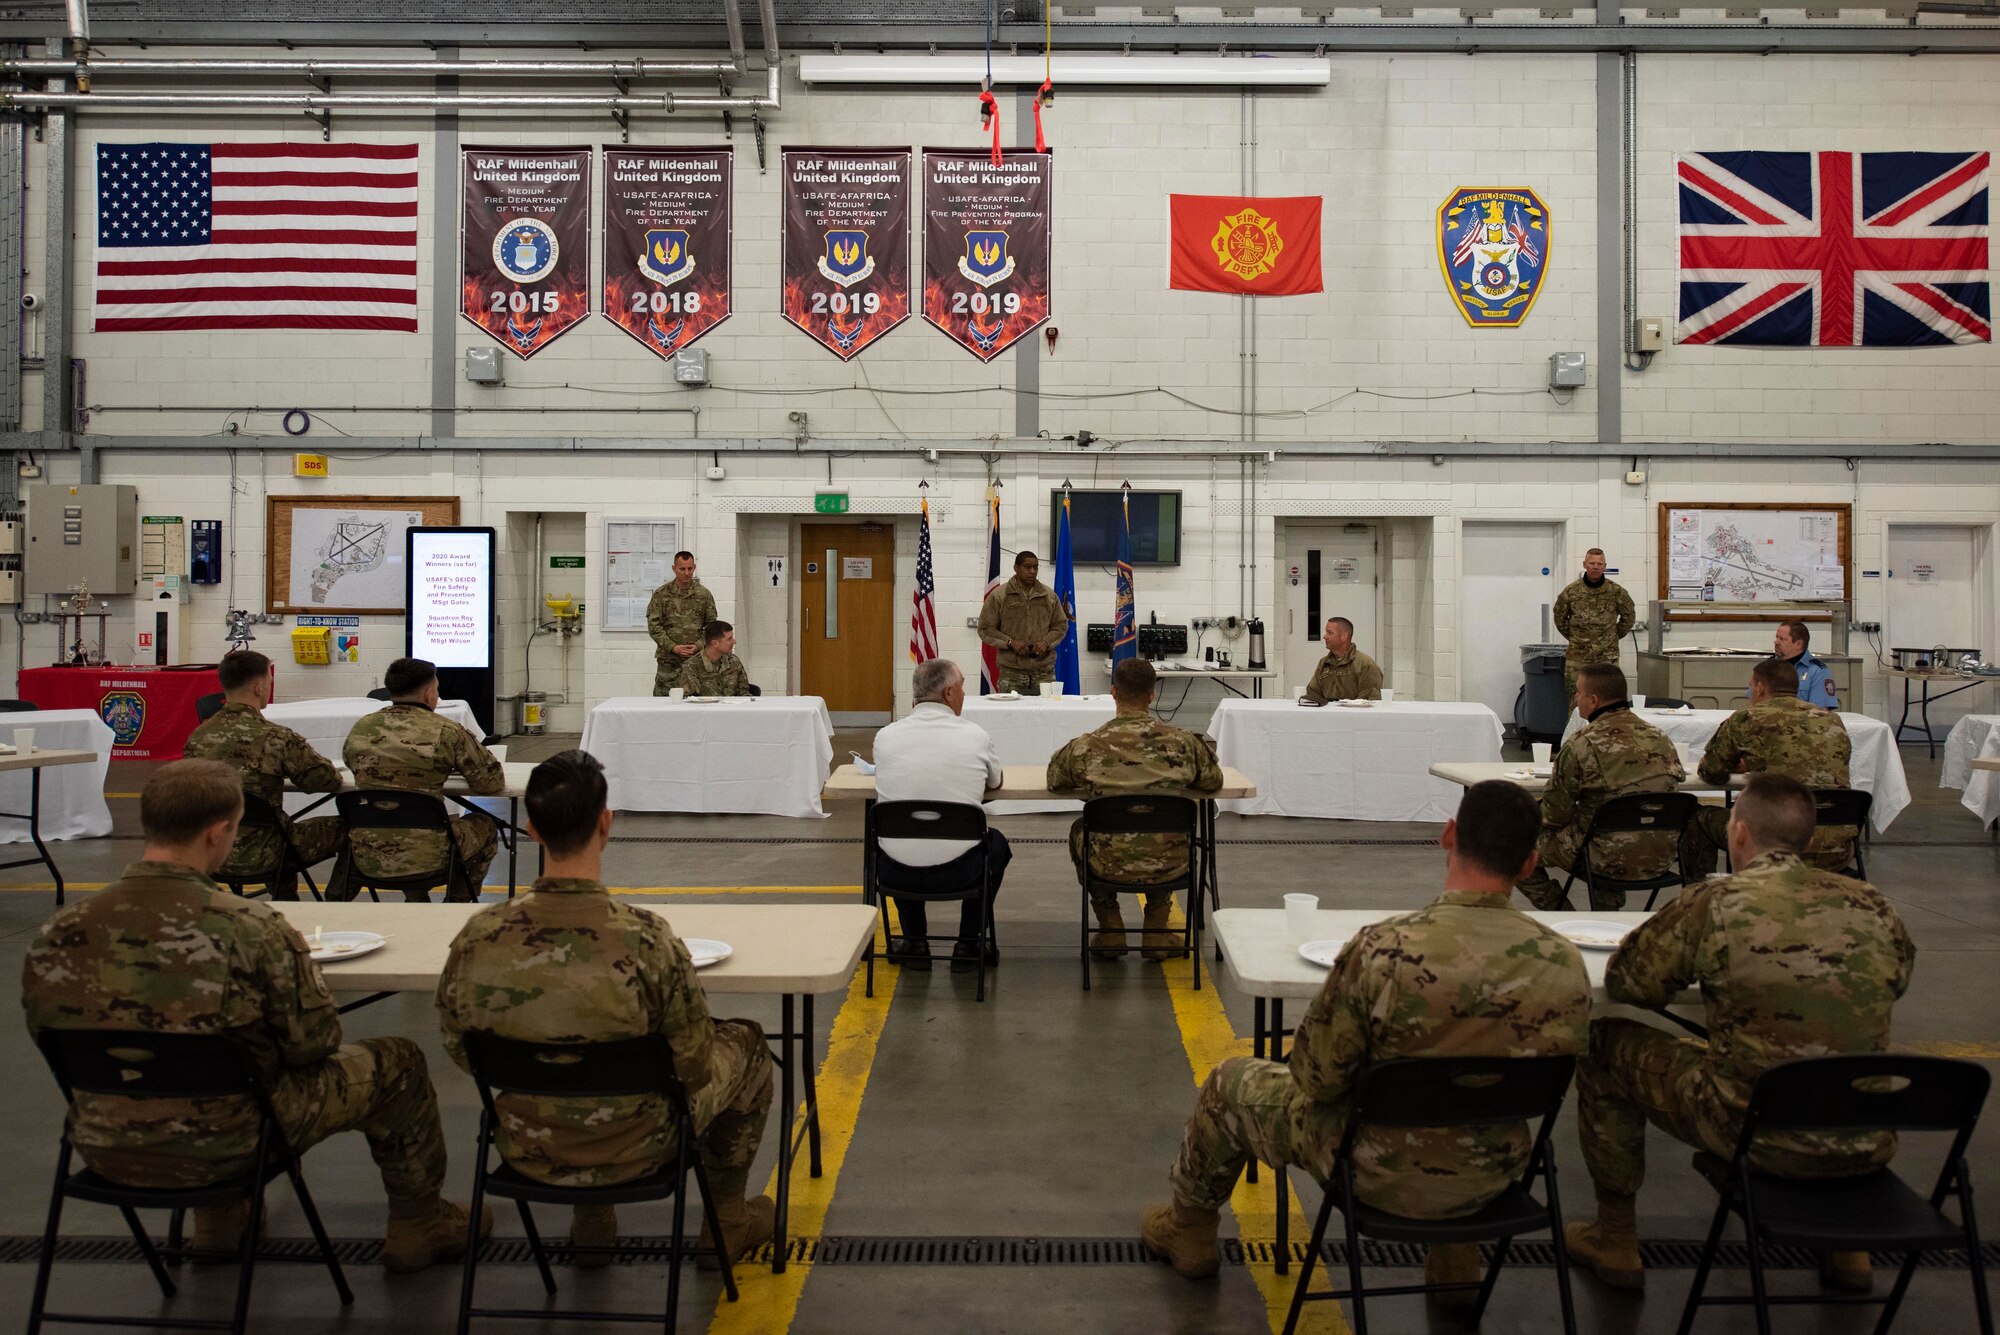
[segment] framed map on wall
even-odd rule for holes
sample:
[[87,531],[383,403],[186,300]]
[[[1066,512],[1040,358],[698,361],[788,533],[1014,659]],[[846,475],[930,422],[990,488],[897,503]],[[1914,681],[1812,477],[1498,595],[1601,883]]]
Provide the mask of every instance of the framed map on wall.
[[333,496],[296,497],[267,497],[266,612],[281,614],[336,612],[379,615],[404,615],[406,534],[409,527],[457,525],[459,518],[458,497]]
[[1851,507],[1845,504],[1736,502],[1696,504],[1675,502],[1659,504],[1658,596],[1664,599],[1746,603],[1852,599]]

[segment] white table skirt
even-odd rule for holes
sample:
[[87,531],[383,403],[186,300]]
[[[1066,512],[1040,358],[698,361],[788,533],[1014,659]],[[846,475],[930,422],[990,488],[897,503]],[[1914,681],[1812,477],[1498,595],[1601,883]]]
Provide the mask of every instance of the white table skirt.
[[824,702],[818,697],[730,697],[706,705],[649,696],[610,698],[590,710],[580,745],[605,765],[613,809],[639,811],[775,814],[802,817],[825,817],[818,795],[831,769],[833,728]]
[[1965,715],[1956,722],[1946,740],[1940,778],[1940,788],[1963,789],[1961,805],[1979,817],[1983,825],[1991,825],[2000,815],[2000,773],[1971,769],[1972,759],[2000,756],[2000,715]]
[[[1843,712],[1839,715],[1848,732],[1851,746],[1850,785],[1874,796],[1870,823],[1877,832],[1884,831],[1911,801],[1911,794],[1891,727],[1882,721],[1862,714]],[[1682,751],[1683,762],[1689,773],[1693,773],[1715,732],[1733,711],[1717,710],[1692,710],[1686,713],[1648,709],[1640,712],[1642,719],[1663,731]]]
[[1454,816],[1463,791],[1456,785],[1428,774],[1429,765],[1438,761],[1499,761],[1503,736],[1501,721],[1491,709],[1475,702],[1377,701],[1370,708],[1304,707],[1293,700],[1224,700],[1217,706],[1209,730],[1222,763],[1242,771],[1259,788],[1257,798],[1222,802],[1222,809],[1242,813],[1385,821],[1446,821]]
[[[1025,697],[1011,701],[968,696],[961,716],[980,725],[992,736],[1002,765],[1029,764],[1045,766],[1056,751],[1071,740],[1108,722],[1117,712],[1110,695],[1053,698]],[[1041,812],[1081,812],[1081,801],[1051,800],[1047,801],[997,801],[984,804],[989,816]]]
[[[343,745],[355,722],[365,716],[388,707],[389,702],[363,697],[323,698],[274,703],[264,709],[265,718],[300,733],[315,750],[337,765],[343,764]],[[460,724],[478,738],[484,735],[469,704],[461,700],[442,700],[437,710],[438,715]],[[317,796],[287,792],[284,807],[291,813],[320,800]]]
[[[93,764],[77,764],[43,768],[40,832],[44,840],[99,837],[111,834],[112,822],[105,794],[114,733],[92,709],[64,709],[8,714],[0,725],[0,740],[10,740],[12,727],[33,727],[38,750],[95,750],[100,758]],[[29,771],[0,773],[0,809],[28,813],[31,802],[31,780]],[[27,820],[0,819],[0,843],[26,843],[30,838]]]

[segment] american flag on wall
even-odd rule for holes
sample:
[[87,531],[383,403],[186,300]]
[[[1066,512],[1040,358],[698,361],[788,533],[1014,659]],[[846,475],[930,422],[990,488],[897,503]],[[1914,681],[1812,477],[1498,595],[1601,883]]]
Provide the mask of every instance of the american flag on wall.
[[935,609],[935,590],[931,532],[927,498],[922,501],[910,647],[910,655],[913,662],[922,663],[938,656],[938,636]]
[[417,145],[265,143],[143,143],[98,145],[95,329],[100,332],[239,329],[327,329],[416,331]]
[[1680,300],[1675,342],[1791,346],[1914,346],[1992,342],[1988,258],[1988,152],[1827,152],[1723,152],[1685,155],[1678,160]]

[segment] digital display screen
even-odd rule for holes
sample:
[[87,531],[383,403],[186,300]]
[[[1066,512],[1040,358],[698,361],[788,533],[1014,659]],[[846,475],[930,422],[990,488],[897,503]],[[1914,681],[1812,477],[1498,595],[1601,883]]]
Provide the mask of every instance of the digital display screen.
[[410,656],[429,660],[440,668],[493,668],[494,531],[488,528],[411,528],[408,532],[408,639]]
[[[1126,521],[1126,493],[1121,490],[1073,490],[1071,494],[1071,532],[1073,560],[1079,564],[1113,564],[1117,559],[1119,537]],[[1180,565],[1180,491],[1130,491],[1130,559],[1134,565]],[[1062,500],[1060,488],[1052,492],[1049,548],[1042,556],[1043,565],[1052,567]]]

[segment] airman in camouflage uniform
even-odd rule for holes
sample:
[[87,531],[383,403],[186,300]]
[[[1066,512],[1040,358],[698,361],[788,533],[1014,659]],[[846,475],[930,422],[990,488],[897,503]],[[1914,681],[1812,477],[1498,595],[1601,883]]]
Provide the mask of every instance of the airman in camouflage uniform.
[[[1443,841],[1449,855],[1444,894],[1424,909],[1387,918],[1350,938],[1297,1028],[1287,1062],[1232,1057],[1204,1081],[1170,1176],[1174,1203],[1148,1211],[1145,1239],[1191,1278],[1214,1271],[1214,1223],[1248,1161],[1301,1166],[1322,1183],[1330,1179],[1347,1125],[1357,1081],[1371,1066],[1398,1058],[1555,1056],[1579,1053],[1585,1044],[1591,988],[1577,947],[1510,905],[1512,880],[1532,856],[1536,819],[1533,799],[1516,787],[1492,781],[1470,788]],[[1519,1124],[1476,1128],[1360,1130],[1353,1161],[1359,1197],[1369,1205],[1415,1218],[1444,1219],[1476,1212],[1520,1176],[1533,1143],[1530,1129]],[[1477,1252],[1466,1247],[1449,1260],[1471,1263],[1471,1278],[1478,1278]]]
[[[506,787],[503,767],[478,739],[460,725],[434,713],[438,702],[436,670],[424,660],[402,659],[392,665],[385,677],[395,698],[390,706],[357,720],[344,743],[343,756],[358,788],[442,795],[445,782],[455,774],[463,776],[470,794],[495,795]],[[354,866],[365,875],[392,877],[421,874],[443,866],[448,856],[440,834],[426,830],[354,830],[350,842]],[[472,814],[450,821],[460,860],[461,876],[446,888],[447,902],[474,901],[498,849],[497,829],[490,818]],[[398,672],[429,677],[426,685],[410,686]],[[334,882],[349,898],[354,893],[337,867]],[[405,897],[412,902],[428,902],[428,891],[410,890]]]
[[1380,700],[1384,674],[1372,658],[1354,647],[1351,622],[1341,616],[1328,619],[1322,635],[1329,651],[1321,660],[1304,692],[1305,699],[1318,703],[1354,699]]
[[[283,813],[285,784],[306,793],[337,793],[343,784],[336,768],[295,731],[265,719],[261,709],[269,701],[270,659],[252,650],[227,655],[219,670],[227,698],[218,712],[196,727],[184,747],[185,758],[222,761],[240,774],[244,791],[268,804],[284,825],[303,864],[309,867],[334,855],[343,840],[343,826],[337,817],[310,817],[294,821]],[[231,852],[218,873],[223,876],[264,871],[277,865],[281,853],[280,834],[266,828],[242,829]],[[297,900],[297,872],[292,871],[269,886],[273,899]]]
[[678,682],[683,666],[702,650],[701,628],[719,616],[713,595],[694,578],[696,564],[691,552],[677,553],[674,562],[675,579],[657,588],[648,602],[647,627],[656,645],[656,674],[653,695],[664,696]]
[[736,641],[732,628],[728,622],[713,620],[703,627],[701,639],[703,649],[685,662],[677,682],[687,696],[714,697],[751,695],[747,673],[741,661],[733,652]]
[[[226,814],[241,787],[233,770],[214,761],[178,761],[157,771],[141,797],[147,854],[112,885],[59,912],[42,929],[25,956],[22,999],[31,1032],[51,1029],[129,1029],[136,1033],[222,1035],[235,1041],[262,1074],[272,1105],[293,1150],[301,1153],[340,1131],[360,1130],[367,1138],[390,1202],[389,1242],[383,1258],[392,1269],[412,1269],[463,1250],[466,1215],[439,1198],[448,1159],[424,1056],[415,1042],[394,1036],[343,1044],[340,1014],[300,932],[269,905],[229,895],[207,872],[222,861],[234,821]],[[70,1141],[94,1170],[127,1185],[160,1188],[200,1186],[249,1171],[261,1121],[254,1101],[236,1096],[214,1099],[129,1098],[77,1093],[67,1120]],[[197,1246],[231,1247],[248,1220],[247,1205],[196,1210]],[[213,810],[232,827],[218,840],[193,844],[156,818],[163,795],[178,802],[182,830],[216,828]]]
[[[1770,1066],[1802,1057],[1880,1052],[1887,1048],[1893,1004],[1910,983],[1915,949],[1893,907],[1871,885],[1812,867],[1800,856],[1814,827],[1810,793],[1790,778],[1755,775],[1733,809],[1729,832],[1736,874],[1688,888],[1629,936],[1609,961],[1605,990],[1613,1001],[1649,1008],[1664,1007],[1688,987],[1700,988],[1709,1036],[1704,1043],[1630,1020],[1604,1017],[1592,1025],[1589,1053],[1578,1069],[1579,1139],[1599,1196],[1599,1220],[1569,1227],[1569,1252],[1615,1286],[1638,1287],[1643,1283],[1634,1219],[1634,1199],[1644,1179],[1646,1126],[1649,1120],[1683,1142],[1727,1158],[1734,1151],[1753,1084]],[[1894,1154],[1891,1135],[1808,1133],[1761,1136],[1751,1156],[1761,1170],[1792,1179],[1850,1176],[1881,1166]],[[1866,1284],[1866,1254],[1851,1260],[1855,1288]],[[1836,1257],[1835,1282],[1850,1286]]]
[[[1697,773],[1704,782],[1722,785],[1738,772],[1772,772],[1789,777],[1811,789],[1848,788],[1851,743],[1840,714],[1813,706],[1797,696],[1797,669],[1780,658],[1760,663],[1753,673],[1750,707],[1736,711],[1722,723],[1704,752]],[[1727,811],[1703,806],[1689,826],[1683,841],[1683,865],[1691,881],[1714,872],[1726,838]],[[1854,840],[1860,832],[1851,826],[1817,828],[1806,859],[1822,869],[1841,871],[1852,865]]]
[[[1537,869],[1518,888],[1538,909],[1567,909],[1567,896],[1549,875],[1550,870],[1581,871],[1584,838],[1597,812],[1608,799],[1629,794],[1673,792],[1686,777],[1674,745],[1665,734],[1640,718],[1625,699],[1624,676],[1613,664],[1596,664],[1587,670],[1578,687],[1578,708],[1587,711],[1588,725],[1564,743],[1541,801],[1543,827]],[[1662,874],[1676,854],[1674,836],[1634,832],[1599,836],[1590,849],[1592,868],[1611,879],[1636,880]],[[1595,892],[1590,907],[1614,912],[1624,906],[1623,892]]]
[[[747,1178],[765,1129],[773,1092],[773,1064],[759,1025],[751,1020],[713,1020],[687,948],[660,913],[614,900],[594,875],[544,875],[527,895],[488,907],[471,917],[454,942],[435,993],[446,1050],[461,1067],[468,1067],[463,1035],[470,1029],[533,1042],[589,1043],[657,1034],[666,1037],[689,1098],[711,1191],[725,1217],[743,1211]],[[667,1101],[654,1095],[583,1100],[498,1096],[498,1145],[507,1163],[533,1180],[564,1186],[607,1186],[650,1175],[671,1161],[678,1148]],[[529,788],[530,819],[556,873],[601,871],[600,827],[609,838],[601,764],[573,750],[539,766]],[[597,1224],[602,1246],[617,1235],[608,1212],[581,1220],[586,1234]],[[552,803],[541,796],[565,786],[583,795]]]
[[1597,663],[1618,663],[1620,642],[1636,622],[1636,610],[1630,594],[1621,586],[1605,577],[1606,560],[1601,549],[1592,548],[1585,556],[1583,576],[1563,588],[1554,605],[1553,618],[1555,629],[1568,642],[1565,663],[1566,690],[1571,701],[1576,699],[1577,675],[1582,668]]
[[1037,580],[1039,562],[1034,552],[1018,552],[1012,578],[985,598],[978,620],[978,633],[983,644],[997,648],[998,690],[1037,693],[1041,682],[1053,681],[1056,651],[1067,631],[1070,620],[1055,592]]
[[[1066,744],[1049,760],[1046,778],[1050,790],[1095,796],[1139,792],[1213,791],[1222,785],[1222,771],[1208,738],[1156,721],[1149,712],[1158,686],[1153,666],[1140,658],[1119,663],[1112,685],[1118,713],[1109,723]],[[1112,835],[1093,837],[1088,861],[1091,873],[1102,880],[1140,885],[1175,879],[1187,873],[1191,851],[1184,835]],[[1091,946],[1101,958],[1123,955],[1127,946],[1118,895],[1093,883],[1088,889],[1100,929]],[[1172,891],[1145,891],[1146,958],[1167,958]],[[1085,877],[1081,817],[1071,828],[1069,845],[1081,881]]]

